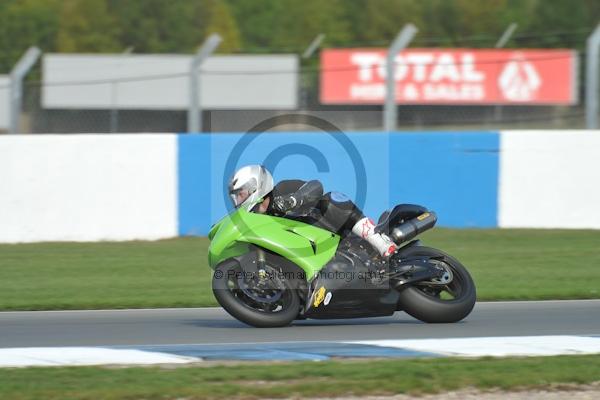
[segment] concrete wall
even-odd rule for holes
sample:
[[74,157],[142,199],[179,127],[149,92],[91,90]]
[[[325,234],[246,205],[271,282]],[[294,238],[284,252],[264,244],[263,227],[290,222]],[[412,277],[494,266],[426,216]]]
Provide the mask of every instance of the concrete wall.
[[276,180],[293,178],[322,180],[326,190],[344,191],[375,220],[384,209],[401,202],[422,204],[438,212],[440,226],[455,227],[600,228],[600,188],[600,171],[597,154],[600,149],[600,132],[574,131],[511,131],[506,132],[419,132],[386,134],[378,132],[331,134],[320,132],[249,134],[232,133],[222,134],[180,135],[173,134],[0,136],[0,242],[75,241],[153,239],[185,235],[205,235],[212,224],[222,217],[230,207],[225,191],[226,182],[236,168],[249,163],[262,163],[272,170]]
[[75,241],[150,239],[177,236],[177,198],[176,141],[174,135],[77,135],[73,136],[42,135],[38,136],[0,136],[0,242]]
[[499,227],[570,228],[589,228],[600,229],[600,131],[509,131],[501,133],[501,143],[499,201]]
[[341,191],[353,198],[366,214],[375,219],[391,205],[402,202],[423,204],[438,211],[441,225],[455,227],[495,227],[497,223],[498,134],[490,132],[452,133],[415,133],[389,134],[373,132],[344,134],[310,133],[296,133],[188,135],[179,136],[179,188],[179,234],[205,234],[210,225],[226,214],[229,201],[224,191],[226,183],[237,167],[251,163],[264,163],[273,173],[275,180],[295,178],[322,180],[326,191]]

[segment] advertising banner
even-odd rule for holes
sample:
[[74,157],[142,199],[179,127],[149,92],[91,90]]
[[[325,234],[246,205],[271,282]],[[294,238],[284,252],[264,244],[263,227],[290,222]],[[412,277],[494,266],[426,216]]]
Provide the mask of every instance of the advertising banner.
[[[577,53],[571,50],[459,49],[408,49],[395,56],[396,99],[399,104],[472,104],[476,105],[491,104],[571,105],[577,102],[576,84],[577,66]],[[385,97],[386,49],[328,49],[321,52],[320,101],[325,104],[383,104]]]

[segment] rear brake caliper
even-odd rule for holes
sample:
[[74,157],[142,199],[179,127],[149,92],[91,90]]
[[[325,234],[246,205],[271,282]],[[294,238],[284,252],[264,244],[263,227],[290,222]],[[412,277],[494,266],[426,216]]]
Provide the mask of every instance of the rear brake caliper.
[[423,283],[433,285],[440,285],[444,286],[452,282],[453,278],[453,274],[451,269],[444,261],[433,259],[428,260],[439,270],[439,275],[426,282],[421,282]]

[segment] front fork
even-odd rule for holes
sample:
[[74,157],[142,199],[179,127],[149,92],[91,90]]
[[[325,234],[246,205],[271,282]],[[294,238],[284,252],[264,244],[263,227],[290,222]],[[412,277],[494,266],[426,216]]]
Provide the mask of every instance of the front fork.
[[263,249],[259,247],[256,248],[257,259],[257,263],[258,275],[260,279],[264,279],[266,276],[265,266],[266,264],[266,257],[265,253]]

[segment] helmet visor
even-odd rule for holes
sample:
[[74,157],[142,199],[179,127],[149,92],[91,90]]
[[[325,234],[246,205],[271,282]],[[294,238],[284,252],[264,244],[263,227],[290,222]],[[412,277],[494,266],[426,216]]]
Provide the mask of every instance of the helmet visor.
[[241,188],[234,190],[230,191],[230,197],[232,200],[233,204],[236,208],[240,206],[243,202],[247,200],[250,195],[249,191],[245,188]]

